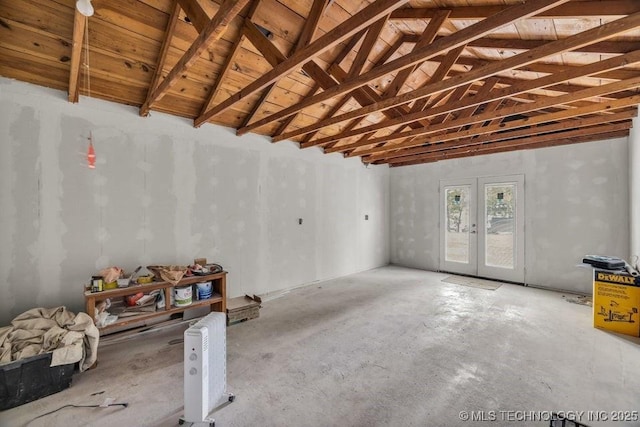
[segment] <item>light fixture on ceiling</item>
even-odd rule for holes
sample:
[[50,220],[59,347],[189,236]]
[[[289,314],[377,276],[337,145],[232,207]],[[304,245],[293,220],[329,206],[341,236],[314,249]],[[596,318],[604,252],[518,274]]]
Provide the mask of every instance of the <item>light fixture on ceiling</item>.
[[94,9],[91,3],[91,0],[77,0],[76,5],[76,9],[83,15],[87,17],[91,17],[94,13]]

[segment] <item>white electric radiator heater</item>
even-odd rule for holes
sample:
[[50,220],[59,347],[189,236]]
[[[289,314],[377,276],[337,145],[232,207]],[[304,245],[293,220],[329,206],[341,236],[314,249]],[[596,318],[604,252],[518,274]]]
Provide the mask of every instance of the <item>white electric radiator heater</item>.
[[184,415],[180,420],[180,424],[187,422],[193,424],[199,424],[203,423],[213,426],[215,421],[211,416],[212,412],[224,403],[233,402],[234,395],[226,392],[226,314],[215,312],[209,314],[187,329],[184,333]]

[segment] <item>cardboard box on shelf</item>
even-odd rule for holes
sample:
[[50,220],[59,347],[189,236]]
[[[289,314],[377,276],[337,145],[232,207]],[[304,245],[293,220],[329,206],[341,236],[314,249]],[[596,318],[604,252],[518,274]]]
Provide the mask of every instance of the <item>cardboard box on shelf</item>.
[[640,336],[640,321],[639,317],[640,303],[640,277],[634,277],[624,272],[615,272],[606,270],[594,269],[593,288],[593,307],[594,327],[636,337]]

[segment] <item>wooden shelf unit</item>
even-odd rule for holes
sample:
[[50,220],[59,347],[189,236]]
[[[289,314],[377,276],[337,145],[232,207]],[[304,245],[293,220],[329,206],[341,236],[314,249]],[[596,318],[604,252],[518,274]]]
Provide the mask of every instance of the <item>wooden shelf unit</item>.
[[203,300],[193,300],[192,304],[182,307],[170,306],[171,290],[174,286],[172,283],[164,281],[156,281],[146,284],[132,285],[128,287],[106,290],[98,292],[85,291],[86,313],[94,320],[96,303],[111,298],[123,297],[141,292],[146,294],[154,290],[162,289],[164,292],[165,308],[153,312],[124,317],[109,325],[98,328],[101,335],[105,334],[130,324],[137,324],[148,319],[183,312],[188,309],[196,307],[209,306],[211,311],[226,313],[226,279],[227,271],[199,276],[192,276],[184,278],[175,286],[179,287],[211,281],[213,294],[211,298]]

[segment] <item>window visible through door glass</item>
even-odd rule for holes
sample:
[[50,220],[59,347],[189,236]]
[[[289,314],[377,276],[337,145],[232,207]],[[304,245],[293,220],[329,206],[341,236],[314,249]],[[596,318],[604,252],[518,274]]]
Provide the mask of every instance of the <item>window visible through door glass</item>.
[[516,193],[515,188],[515,184],[509,184],[501,183],[499,184],[491,184],[485,185],[485,205],[486,209],[485,214],[485,266],[513,269],[515,262],[515,202]]
[[469,196],[470,190],[469,186],[460,186],[456,187],[446,187],[446,194],[445,243],[445,257],[447,261],[469,263],[469,233],[470,229],[469,218]]

